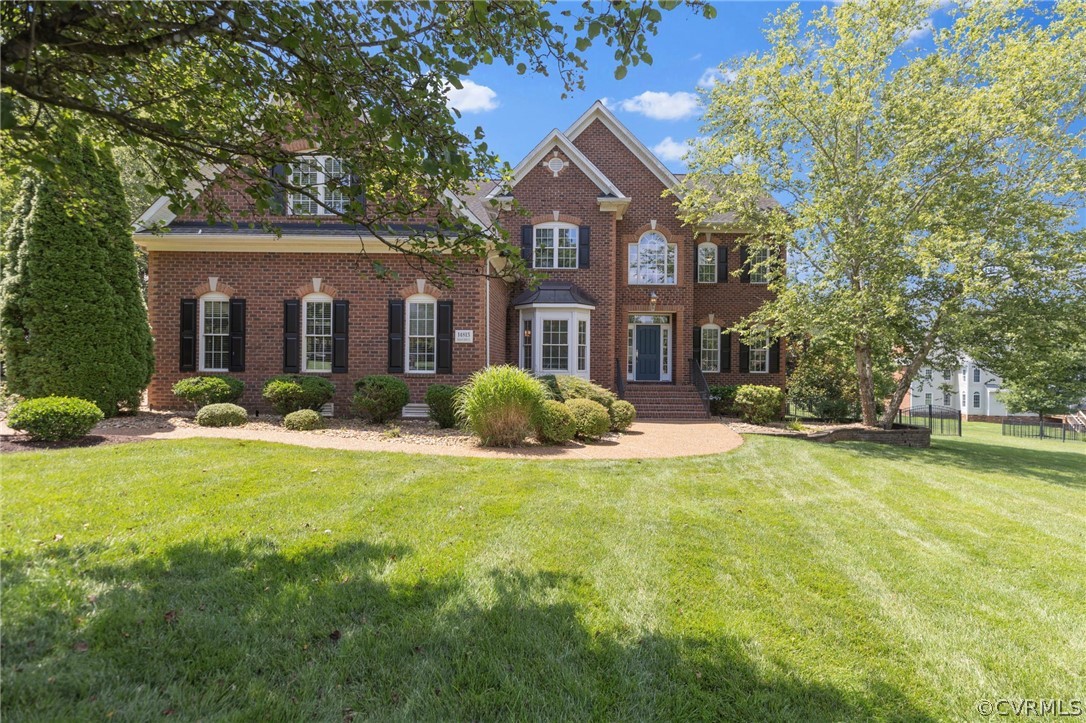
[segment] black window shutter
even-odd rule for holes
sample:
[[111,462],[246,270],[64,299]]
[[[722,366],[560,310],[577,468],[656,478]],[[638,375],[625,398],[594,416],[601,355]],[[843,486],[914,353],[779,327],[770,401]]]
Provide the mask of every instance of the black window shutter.
[[699,283],[700,277],[699,269],[700,263],[700,245],[695,243],[694,248],[693,279],[695,283]]
[[724,242],[718,246],[717,255],[717,283],[726,283],[728,280],[728,247]]
[[444,374],[452,373],[452,366],[453,330],[452,301],[437,301],[437,373]]
[[731,371],[731,357],[732,337],[731,333],[726,333],[722,335],[721,346],[722,361],[720,370],[726,372]]
[[750,271],[747,263],[748,257],[747,246],[744,244],[739,246],[740,256],[741,273],[740,280],[743,283],[750,283]]
[[288,167],[283,164],[277,164],[270,169],[271,189],[270,210],[273,214],[280,215],[286,215],[286,202],[285,189],[278,182],[286,180],[288,172]]
[[283,331],[283,373],[298,373],[300,369],[300,302],[296,300],[284,300]]
[[579,227],[578,250],[578,266],[582,269],[586,269],[590,267],[590,227],[586,226]]
[[181,299],[180,324],[180,371],[194,371],[196,367],[196,341],[197,319],[197,301],[193,299]]
[[701,367],[701,356],[702,334],[702,330],[700,326],[695,326],[693,329],[693,357],[698,366]]
[[778,373],[780,370],[780,347],[781,341],[778,339],[771,343],[769,348],[768,369],[769,373]]
[[749,346],[741,342],[739,346],[739,369],[741,373],[749,373]]
[[229,355],[228,370],[232,372],[241,372],[245,370],[246,303],[245,299],[232,298],[229,303],[229,329],[230,333],[229,342]]
[[404,373],[404,321],[405,305],[403,300],[395,299],[388,302],[388,373]]
[[533,227],[530,225],[522,225],[521,232],[521,254],[525,264],[529,268],[533,268]]
[[349,318],[349,302],[345,300],[333,300],[333,333],[332,337],[333,348],[332,373],[346,373],[348,369],[348,340]]

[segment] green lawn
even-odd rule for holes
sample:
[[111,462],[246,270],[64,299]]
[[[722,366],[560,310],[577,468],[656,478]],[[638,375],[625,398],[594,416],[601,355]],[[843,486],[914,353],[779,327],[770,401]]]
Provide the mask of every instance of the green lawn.
[[979,699],[1084,698],[1086,683],[1086,444],[1003,439],[994,425],[968,425],[965,439],[938,439],[929,451],[752,437],[736,452],[717,457],[651,462],[524,462],[350,453],[228,440],[153,442],[3,457],[2,711],[3,718],[148,720],[169,712],[177,719],[581,719],[974,720]]

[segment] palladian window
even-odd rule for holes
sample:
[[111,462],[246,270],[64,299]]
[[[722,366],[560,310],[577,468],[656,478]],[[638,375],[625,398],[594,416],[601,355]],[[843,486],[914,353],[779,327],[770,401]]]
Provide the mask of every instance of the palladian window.
[[676,285],[677,244],[668,243],[663,235],[655,231],[644,233],[638,243],[628,245],[628,283],[632,285]]

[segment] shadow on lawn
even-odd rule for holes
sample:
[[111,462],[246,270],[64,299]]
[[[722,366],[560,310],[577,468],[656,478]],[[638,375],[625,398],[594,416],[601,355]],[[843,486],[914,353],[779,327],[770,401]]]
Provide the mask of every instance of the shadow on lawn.
[[421,570],[416,584],[388,586],[379,576],[391,566],[413,564],[405,548],[358,542],[286,554],[267,541],[189,543],[122,565],[99,564],[66,548],[54,548],[53,561],[6,559],[5,566],[61,566],[77,602],[90,589],[96,596],[44,624],[35,613],[49,601],[17,607],[41,595],[31,574],[4,589],[3,714],[58,718],[97,718],[115,711],[117,719],[143,719],[169,713],[181,718],[294,719],[524,719],[644,718],[734,720],[927,720],[897,688],[877,681],[848,692],[811,680],[777,661],[769,672],[754,664],[738,638],[634,634],[614,627],[591,629],[586,621],[610,619],[608,606],[586,579],[553,572],[498,572],[470,581],[455,575],[428,580]]

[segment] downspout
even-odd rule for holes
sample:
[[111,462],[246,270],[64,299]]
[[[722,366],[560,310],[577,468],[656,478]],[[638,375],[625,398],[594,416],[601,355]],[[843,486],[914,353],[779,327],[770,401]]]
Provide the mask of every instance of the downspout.
[[491,315],[492,311],[490,303],[490,279],[491,263],[488,255],[485,261],[484,273],[486,311],[485,316],[485,342],[486,346],[485,355],[485,362],[487,368],[491,365],[490,330]]

